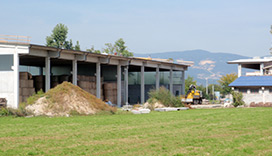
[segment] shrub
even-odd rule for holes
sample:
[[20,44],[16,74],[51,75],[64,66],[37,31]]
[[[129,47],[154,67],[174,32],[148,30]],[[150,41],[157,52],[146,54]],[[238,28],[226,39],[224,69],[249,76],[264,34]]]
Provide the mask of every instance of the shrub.
[[22,117],[26,116],[31,114],[31,113],[26,111],[24,107],[20,106],[19,107],[18,109],[8,108],[1,108],[0,112],[0,116],[9,116]]
[[158,101],[159,102],[163,104],[165,106],[170,107],[168,106],[173,107],[178,107],[183,106],[179,97],[175,97],[169,90],[164,87],[160,87],[159,90],[152,89],[149,93],[148,92],[150,98],[146,101],[151,104],[152,104]]
[[6,108],[1,108],[0,111],[0,116],[6,116],[10,115],[10,113],[8,109]]
[[242,105],[244,105],[244,101],[242,100],[243,98],[243,96],[241,92],[232,92],[233,100],[233,106],[236,107]]

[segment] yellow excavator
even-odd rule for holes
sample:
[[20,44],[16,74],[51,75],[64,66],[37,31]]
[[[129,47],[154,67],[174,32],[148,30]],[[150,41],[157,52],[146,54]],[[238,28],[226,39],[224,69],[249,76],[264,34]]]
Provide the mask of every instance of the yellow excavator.
[[202,104],[202,98],[203,100],[202,91],[196,90],[196,86],[191,84],[188,91],[185,96],[183,95],[182,94],[181,99],[182,103],[189,104]]

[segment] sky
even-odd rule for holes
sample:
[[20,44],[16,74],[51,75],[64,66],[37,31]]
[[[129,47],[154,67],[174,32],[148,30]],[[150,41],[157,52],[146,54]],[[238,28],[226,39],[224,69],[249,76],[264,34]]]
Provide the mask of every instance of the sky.
[[129,50],[135,53],[149,53],[201,49],[213,52],[217,52],[232,53],[247,56],[259,56],[270,55],[269,50],[271,46],[272,36],[269,32],[272,24],[272,0],[167,0],[48,0],[44,1],[38,0],[0,0],[0,34],[5,35],[16,35],[31,36],[31,44],[45,45],[45,38],[51,34],[54,27],[59,23],[65,24],[68,28],[68,39],[72,39],[74,43],[78,40],[82,50],[86,50],[92,46],[96,49],[102,50],[105,43],[113,43],[120,38],[123,38]]

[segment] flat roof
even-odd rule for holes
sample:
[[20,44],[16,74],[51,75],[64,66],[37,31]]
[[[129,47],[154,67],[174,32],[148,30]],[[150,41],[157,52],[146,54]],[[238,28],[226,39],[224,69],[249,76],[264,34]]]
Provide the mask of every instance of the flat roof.
[[240,59],[226,62],[229,64],[258,64],[268,62],[272,62],[272,57],[266,57],[264,58],[259,58],[245,59]]
[[128,60],[128,61],[132,59],[135,60],[140,60],[146,62],[151,62],[160,64],[164,64],[180,66],[185,66],[186,68],[191,66],[185,63],[174,63],[162,61],[154,60],[152,58],[150,59],[134,57],[126,57],[114,55],[108,54],[99,54],[86,51],[80,51],[64,49],[57,48],[40,45],[34,44],[29,44],[30,49],[39,49],[43,50],[58,51],[66,52],[76,54],[81,54],[92,55],[98,57],[109,57],[114,58],[120,60]]

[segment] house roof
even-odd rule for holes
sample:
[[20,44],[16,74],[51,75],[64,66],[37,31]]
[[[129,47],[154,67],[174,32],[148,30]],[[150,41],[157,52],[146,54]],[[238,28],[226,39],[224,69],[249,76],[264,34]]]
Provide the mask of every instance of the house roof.
[[235,81],[228,85],[231,87],[235,87],[250,86],[272,86],[272,76],[242,76],[238,78]]

